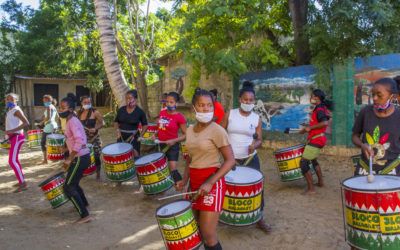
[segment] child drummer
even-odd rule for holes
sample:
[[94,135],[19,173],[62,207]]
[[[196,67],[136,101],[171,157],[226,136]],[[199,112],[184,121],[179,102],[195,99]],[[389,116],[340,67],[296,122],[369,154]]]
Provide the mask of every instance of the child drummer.
[[309,126],[302,129],[298,132],[301,134],[308,132],[308,138],[300,164],[301,169],[304,176],[307,182],[308,188],[303,194],[315,194],[314,183],[313,185],[312,174],[310,168],[310,163],[311,163],[317,175],[318,179],[317,186],[323,187],[322,171],[317,160],[320,150],[324,147],[326,143],[326,139],[325,132],[328,125],[329,115],[327,110],[333,108],[332,102],[325,98],[325,94],[321,89],[317,89],[312,92],[310,103],[315,105],[313,112],[311,117]]
[[[179,95],[175,92],[171,92],[167,94],[166,103],[166,109],[162,110],[159,115],[158,126],[158,131],[149,139],[155,140],[158,133],[158,138],[160,141],[160,148],[165,154],[167,158],[168,162],[168,166],[174,181],[176,182],[182,180],[182,176],[180,174],[177,169],[177,164],[179,156],[179,152],[180,148],[179,142],[185,140],[186,136],[186,130],[187,128],[185,119],[183,115],[176,111],[176,106],[179,100]],[[182,133],[179,137],[178,132],[180,128]]]

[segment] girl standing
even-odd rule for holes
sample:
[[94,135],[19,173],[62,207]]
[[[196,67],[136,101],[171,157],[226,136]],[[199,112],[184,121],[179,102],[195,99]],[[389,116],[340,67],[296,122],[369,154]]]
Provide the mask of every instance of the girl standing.
[[[186,130],[187,128],[185,119],[182,114],[176,111],[176,106],[178,102],[179,98],[179,94],[175,92],[171,92],[167,94],[166,103],[166,109],[161,111],[159,115],[158,126],[158,130],[150,139],[154,141],[158,133],[158,139],[163,143],[160,143],[160,148],[162,152],[164,152],[168,161],[168,166],[171,172],[171,176],[172,176],[175,182],[182,180],[182,176],[180,174],[177,169],[177,163],[179,156],[180,145],[179,142],[183,141],[186,137]],[[179,128],[183,134],[179,136],[178,135]]]
[[96,179],[100,181],[101,158],[100,160],[101,148],[101,141],[99,133],[98,134],[99,129],[103,127],[105,123],[101,115],[97,110],[92,107],[91,100],[90,96],[81,96],[81,107],[82,107],[79,111],[77,116],[83,125],[87,136],[88,143],[92,144],[94,151],[95,160],[96,168]]
[[[144,135],[147,129],[147,120],[146,116],[144,112],[137,104],[137,90],[129,90],[126,94],[126,101],[127,105],[120,108],[117,113],[116,117],[114,121],[114,128],[117,132],[118,142],[122,142],[122,141],[130,143],[133,147],[134,151],[134,156],[137,157],[140,155],[140,143],[139,139]],[[138,134],[138,127],[140,123],[142,126],[142,130],[140,136]]]
[[5,131],[10,142],[9,159],[9,164],[14,171],[17,178],[19,182],[15,185],[18,189],[14,190],[15,193],[23,191],[27,189],[27,186],[22,171],[22,167],[19,161],[19,152],[21,147],[24,142],[25,138],[23,131],[25,127],[29,126],[29,123],[24,115],[23,111],[21,109],[17,104],[18,100],[18,96],[13,93],[9,93],[6,97],[6,105],[8,108],[6,115],[6,123]]
[[47,135],[51,133],[54,133],[58,126],[56,122],[57,112],[55,106],[57,103],[56,99],[55,99],[50,95],[44,95],[43,98],[43,102],[46,109],[45,110],[44,115],[45,119],[36,125],[39,127],[43,127],[44,125],[43,132],[41,143],[41,147],[43,154],[43,160],[42,164],[47,164],[48,162],[47,158],[46,141]]
[[68,169],[66,180],[64,186],[64,191],[67,196],[71,200],[78,212],[81,218],[75,222],[79,224],[89,222],[91,219],[87,209],[89,205],[82,188],[78,185],[83,176],[83,172],[90,166],[90,157],[89,150],[86,146],[87,141],[84,129],[80,121],[74,116],[74,112],[76,104],[76,97],[72,94],[68,94],[68,97],[64,98],[61,102],[59,116],[66,119],[66,128],[65,132],[67,149],[69,151],[69,155],[66,159],[63,164],[66,169]]
[[332,102],[325,98],[325,94],[322,90],[316,89],[311,93],[310,103],[315,105],[313,112],[311,117],[309,126],[302,129],[298,132],[301,134],[308,132],[308,137],[307,141],[300,164],[301,170],[307,182],[308,188],[303,194],[316,194],[314,187],[311,170],[310,169],[310,164],[311,162],[318,178],[317,186],[324,187],[321,169],[317,160],[321,149],[325,146],[326,142],[326,138],[325,134],[328,123],[330,118],[328,110],[333,108]]
[[[239,93],[239,101],[241,104],[240,108],[232,110],[226,114],[220,125],[226,129],[228,133],[229,141],[232,146],[233,152],[237,166],[246,166],[260,171],[260,163],[256,148],[260,147],[262,143],[262,123],[260,117],[252,111],[255,104],[255,93],[253,83],[246,81]],[[266,232],[271,232],[271,228],[265,224],[262,216],[256,226]],[[263,214],[264,203],[263,194],[262,192],[261,210]]]
[[373,105],[369,105],[362,109],[355,121],[353,128],[352,142],[357,146],[361,148],[362,154],[361,159],[354,174],[357,175],[369,175],[369,158],[372,157],[373,171],[376,174],[381,174],[400,175],[400,130],[397,125],[400,124],[400,109],[397,109],[391,102],[395,89],[394,90],[395,82],[390,78],[382,78],[374,83],[372,90]]
[[[184,179],[177,182],[176,189],[182,190],[190,179],[189,190],[198,192],[192,199],[193,208],[196,219],[199,224],[200,232],[204,241],[206,250],[218,250],[222,248],[218,241],[216,231],[220,214],[224,199],[226,186],[224,176],[231,170],[234,165],[234,159],[231,146],[230,146],[227,133],[221,126],[212,121],[214,112],[213,99],[209,91],[197,89],[192,99],[193,108],[196,115],[197,123],[187,129],[186,138],[186,145],[189,155],[186,162],[184,175]],[[220,163],[220,152],[224,159],[222,166]]]

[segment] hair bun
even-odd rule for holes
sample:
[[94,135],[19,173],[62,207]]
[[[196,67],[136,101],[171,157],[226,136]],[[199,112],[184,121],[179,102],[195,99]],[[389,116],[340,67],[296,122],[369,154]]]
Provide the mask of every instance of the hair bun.
[[77,101],[77,97],[72,93],[68,93],[67,95],[67,99],[68,97],[71,101],[76,102]]
[[253,83],[249,81],[245,81],[244,83],[243,81],[243,85],[242,88],[244,89],[245,88],[249,88],[253,89],[254,88],[254,84]]

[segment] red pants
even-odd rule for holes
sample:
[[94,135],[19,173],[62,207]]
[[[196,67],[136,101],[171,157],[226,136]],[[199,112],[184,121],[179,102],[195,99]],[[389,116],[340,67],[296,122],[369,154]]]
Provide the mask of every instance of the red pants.
[[[206,211],[221,212],[223,204],[226,188],[224,176],[214,184],[209,194],[204,196],[200,196],[196,199],[192,201],[193,209],[201,210]],[[201,185],[205,183],[219,168],[215,167],[207,168],[200,169],[190,168],[190,191],[195,191],[199,189]]]

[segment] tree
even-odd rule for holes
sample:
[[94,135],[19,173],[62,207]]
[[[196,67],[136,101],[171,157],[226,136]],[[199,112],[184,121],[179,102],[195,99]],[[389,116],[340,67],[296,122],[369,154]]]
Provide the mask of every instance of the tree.
[[112,22],[110,16],[110,10],[107,0],[94,0],[96,16],[99,33],[101,49],[103,55],[104,65],[110,85],[110,86],[119,106],[125,105],[125,94],[129,89],[127,84],[119,62],[117,52],[116,45],[116,41],[114,36],[114,32],[112,26]]
[[307,22],[308,4],[308,0],[288,0],[288,3],[291,15],[293,28],[294,32],[294,41],[295,45],[294,47],[296,55],[295,62],[296,65],[305,65],[310,63],[311,55],[309,47],[309,40],[308,35],[305,29]]

